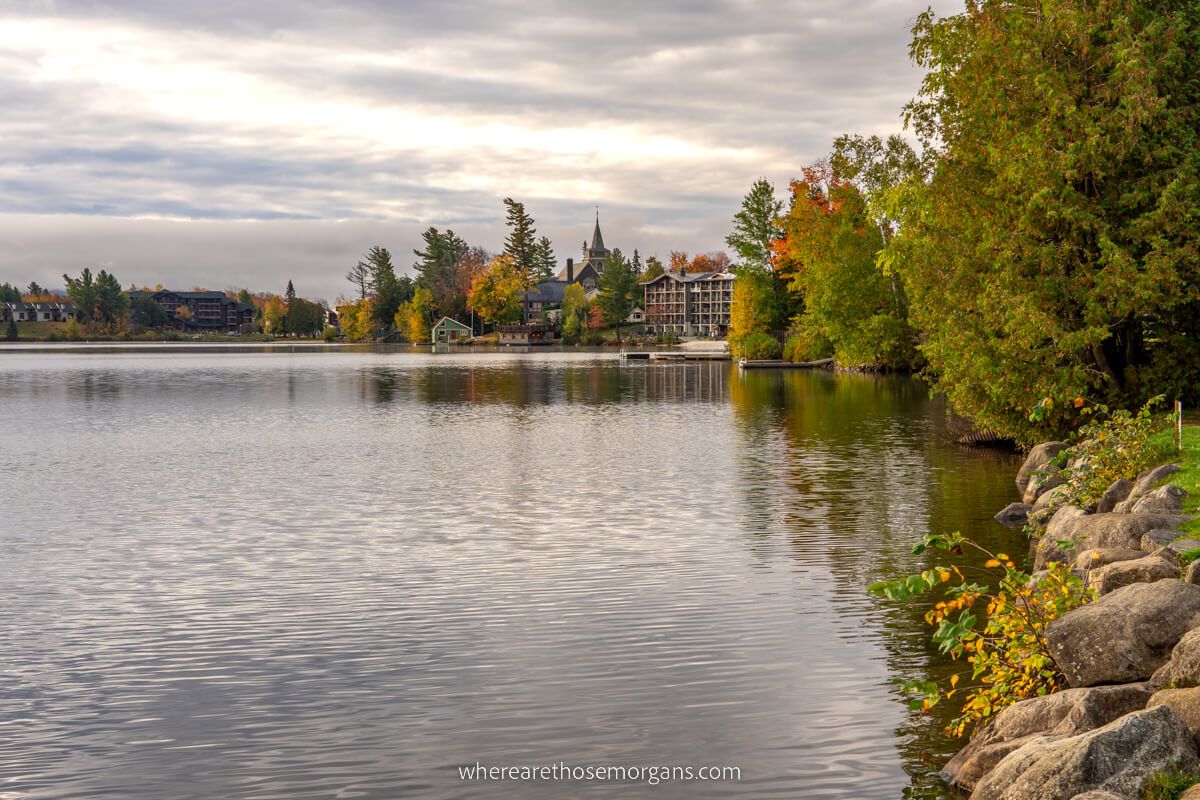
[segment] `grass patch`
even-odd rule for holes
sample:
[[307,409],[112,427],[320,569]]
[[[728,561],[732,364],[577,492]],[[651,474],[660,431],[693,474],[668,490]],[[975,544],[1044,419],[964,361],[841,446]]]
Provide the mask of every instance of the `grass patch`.
[[1200,782],[1200,778],[1178,768],[1174,768],[1154,774],[1144,787],[1142,795],[1144,800],[1178,800],[1185,791]]
[[1192,521],[1180,526],[1181,530],[1191,533],[1200,533],[1200,423],[1184,423],[1183,430],[1183,451],[1178,450],[1174,426],[1154,434],[1150,441],[1156,456],[1156,463],[1178,463],[1181,467],[1180,471],[1171,476],[1168,481],[1188,491],[1188,495],[1184,500],[1184,513],[1194,516]]

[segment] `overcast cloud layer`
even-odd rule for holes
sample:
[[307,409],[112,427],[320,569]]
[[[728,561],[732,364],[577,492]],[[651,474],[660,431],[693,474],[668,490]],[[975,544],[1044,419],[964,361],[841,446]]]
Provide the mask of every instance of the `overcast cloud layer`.
[[[498,250],[504,237],[502,197],[522,199],[561,259],[577,255],[598,204],[607,245],[648,254],[719,249],[741,197],[755,177],[768,176],[781,192],[800,166],[823,155],[840,132],[888,134],[899,130],[899,108],[916,90],[920,74],[907,62],[908,27],[925,5],[904,0],[719,1],[487,2],[280,1],[179,3],[158,1],[0,3],[0,281],[60,286],[62,272],[108,265],[124,283],[280,290],[290,277],[301,294],[331,299],[348,290],[343,273],[372,243],[388,246],[406,269],[424,227],[452,227],[474,244]],[[933,8],[951,14],[962,4],[945,0]]]

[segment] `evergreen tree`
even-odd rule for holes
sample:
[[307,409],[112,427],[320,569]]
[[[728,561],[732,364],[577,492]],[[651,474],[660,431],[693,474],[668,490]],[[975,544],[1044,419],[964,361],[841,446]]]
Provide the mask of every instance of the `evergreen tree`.
[[13,302],[11,303],[21,302],[21,292],[16,286],[8,283],[0,284],[0,302]]
[[244,305],[253,305],[253,297],[247,289],[244,288],[239,290],[236,298],[238,302]]
[[36,282],[30,282],[27,287],[27,294],[34,296],[38,296],[48,294],[47,290]]
[[538,273],[536,232],[533,218],[528,215],[523,204],[506,197],[503,202],[507,208],[507,223],[509,230],[503,254],[509,257],[516,268],[524,277],[527,284],[533,284]]
[[743,266],[763,270],[769,269],[772,243],[782,236],[777,221],[783,207],[782,202],[776,199],[773,186],[765,179],[759,178],[753,185],[743,200],[741,209],[734,215],[734,230],[724,240],[739,256]]
[[637,286],[635,274],[629,261],[623,257],[619,249],[612,249],[605,258],[598,282],[598,304],[603,314],[605,324],[616,329],[618,343],[621,341],[621,329],[632,309],[634,302],[634,290]]
[[655,256],[651,256],[647,259],[645,268],[640,274],[639,281],[648,281],[665,274],[665,268],[661,261]]
[[19,337],[18,329],[14,318],[10,317],[6,327],[6,340],[11,341],[17,341]]
[[293,282],[289,279],[285,292],[285,301],[289,306],[296,297],[296,293],[294,287]]
[[536,284],[554,279],[557,270],[556,258],[552,248],[552,244],[548,237],[543,236],[537,242],[534,255],[535,269],[532,283]]
[[413,251],[417,259],[413,266],[417,276],[415,284],[428,290],[435,313],[454,317],[465,308],[465,298],[471,281],[463,275],[464,271],[471,271],[473,263],[469,244],[451,230],[441,232],[435,227],[429,227],[422,235],[425,248]]

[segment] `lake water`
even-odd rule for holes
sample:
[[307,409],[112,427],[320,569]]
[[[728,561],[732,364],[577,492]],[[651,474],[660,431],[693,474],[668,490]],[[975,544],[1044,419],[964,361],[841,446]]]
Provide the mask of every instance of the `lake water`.
[[[937,796],[931,776],[951,749],[933,720],[910,715],[887,680],[939,670],[917,607],[895,608],[865,594],[868,583],[924,567],[909,545],[926,531],[959,529],[1011,544],[1020,537],[990,520],[1014,495],[1015,458],[959,448],[943,432],[944,408],[911,379],[800,372],[739,373],[728,363],[650,364],[597,353],[429,353],[148,347],[86,351],[0,351],[0,800],[43,798],[885,798]],[[459,766],[733,766],[740,781],[601,782],[461,780]]]

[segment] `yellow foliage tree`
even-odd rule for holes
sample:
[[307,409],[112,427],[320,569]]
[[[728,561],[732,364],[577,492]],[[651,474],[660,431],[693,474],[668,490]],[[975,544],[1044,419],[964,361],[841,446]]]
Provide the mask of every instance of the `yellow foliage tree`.
[[337,307],[341,331],[349,341],[363,341],[369,339],[373,332],[373,301],[368,298],[355,301],[344,300]]
[[511,257],[504,255],[494,258],[486,270],[473,279],[467,305],[486,321],[492,324],[518,321],[521,317],[522,305],[522,293],[527,287],[527,282],[524,272],[517,267]]
[[422,287],[417,287],[411,300],[401,305],[394,316],[395,327],[402,332],[412,343],[423,343],[431,341],[431,328],[432,294],[429,290]]

